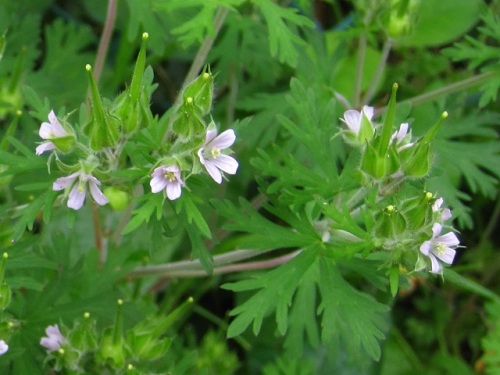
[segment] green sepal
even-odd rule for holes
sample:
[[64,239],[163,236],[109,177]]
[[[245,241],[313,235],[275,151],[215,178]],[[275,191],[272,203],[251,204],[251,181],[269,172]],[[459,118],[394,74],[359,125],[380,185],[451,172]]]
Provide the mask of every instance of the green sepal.
[[187,85],[182,94],[183,101],[185,102],[190,96],[193,100],[194,104],[197,108],[202,116],[204,116],[210,113],[212,106],[214,86],[214,77],[210,71],[209,66],[205,66],[202,73],[193,81]]
[[386,162],[385,157],[380,157],[376,149],[370,144],[368,144],[362,156],[361,168],[364,172],[373,177],[377,179],[380,179],[385,176],[386,172]]
[[78,321],[75,326],[69,334],[68,339],[72,346],[77,349],[84,352],[87,351],[92,351],[98,349],[98,343],[96,338],[95,321],[90,319],[90,315],[86,313],[83,318],[83,322]]
[[380,238],[394,239],[405,231],[407,227],[407,223],[405,217],[394,206],[390,205],[380,212],[376,213],[374,220],[375,224],[373,229],[375,237]]
[[394,298],[395,297],[398,291],[399,287],[399,280],[400,272],[399,267],[395,266],[394,266],[389,269],[389,281],[391,294]]
[[431,154],[430,143],[426,141],[423,138],[417,142],[415,146],[405,149],[400,152],[400,158],[404,175],[409,177],[420,178],[425,177],[428,173],[430,168],[431,162]]
[[86,65],[86,69],[88,73],[91,96],[91,110],[90,119],[86,125],[85,128],[87,134],[90,138],[90,145],[93,150],[98,151],[106,147],[110,147],[115,146],[119,138],[119,131],[120,123],[119,119],[106,113],[104,107],[98,88],[92,73],[92,69],[90,65]]
[[53,138],[49,140],[55,145],[57,149],[65,153],[71,151],[75,143],[75,137],[72,135],[66,135],[68,136]]
[[432,206],[433,198],[431,193],[425,192],[419,197],[412,198],[408,200],[403,203],[403,210],[411,228],[418,229],[429,223],[432,219]]
[[371,141],[375,133],[375,131],[374,127],[372,123],[367,117],[364,112],[364,111],[360,112],[362,113],[360,127],[357,137],[357,142],[363,144]]
[[193,98],[188,97],[181,106],[177,109],[177,115],[173,123],[173,131],[179,136],[181,140],[186,141],[197,135],[204,133],[206,128],[206,125],[202,118],[200,113],[195,106]]
[[389,147],[393,126],[395,114],[396,102],[396,95],[398,86],[395,82],[392,87],[392,91],[387,110],[382,127],[380,138],[377,146],[378,148],[378,154],[381,158],[385,156]]
[[0,310],[3,310],[9,306],[11,301],[11,290],[9,286],[5,283],[3,283],[0,287]]

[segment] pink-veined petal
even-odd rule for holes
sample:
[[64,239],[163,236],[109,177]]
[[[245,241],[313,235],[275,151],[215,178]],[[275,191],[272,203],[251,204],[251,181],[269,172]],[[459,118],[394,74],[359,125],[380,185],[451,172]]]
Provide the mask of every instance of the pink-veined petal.
[[53,190],[56,191],[62,190],[68,186],[75,181],[75,180],[80,174],[80,172],[76,172],[68,176],[59,178],[53,183]]
[[448,208],[447,208],[442,211],[442,220],[445,221],[449,220],[452,216],[451,210]]
[[430,241],[425,241],[420,247],[420,249],[421,253],[427,256],[429,256],[430,248],[431,250],[432,242]]
[[218,168],[214,165],[212,160],[205,160],[205,161],[204,165],[207,171],[214,181],[218,183],[219,185],[222,181],[222,175]]
[[43,122],[40,127],[39,132],[39,136],[43,139],[51,139],[52,137],[52,128],[51,124],[44,122]]
[[444,262],[448,264],[452,264],[453,261],[456,254],[456,252],[455,250],[450,248],[447,248],[443,251],[437,251],[434,253],[435,255],[436,256]]
[[206,145],[210,143],[217,135],[217,130],[213,129],[207,131],[205,140],[204,145]]
[[225,172],[229,174],[235,174],[238,168],[238,162],[233,158],[227,155],[219,155],[216,159],[209,161],[218,168]]
[[444,201],[443,198],[439,198],[433,203],[432,208],[433,212],[435,212],[439,211],[439,210],[442,205]]
[[166,187],[166,190],[167,196],[170,200],[174,200],[180,197],[182,192],[181,186],[182,186],[180,182],[178,181],[177,181],[169,183]]
[[448,247],[460,245],[458,244],[460,243],[457,237],[452,231],[441,236],[434,241],[436,241]]
[[201,164],[205,165],[205,159],[203,155],[204,148],[200,148],[197,153],[200,160]]
[[82,206],[85,200],[86,190],[85,184],[82,184],[79,183],[75,184],[70,193],[68,199],[67,206],[75,210],[79,210]]
[[101,206],[103,206],[110,202],[109,201],[108,199],[102,192],[99,188],[97,183],[92,180],[89,181],[90,191],[92,196],[95,202]]
[[153,193],[157,193],[161,191],[167,186],[168,182],[163,176],[155,176],[151,179],[150,184],[152,192]]
[[433,234],[432,238],[436,238],[438,236],[442,229],[442,225],[438,223],[434,223],[432,227],[432,230]]
[[35,151],[36,155],[41,155],[43,152],[55,149],[55,145],[50,141],[46,141],[48,142],[44,142],[38,146],[37,146]]
[[233,130],[231,129],[230,129],[225,131],[218,136],[209,143],[210,148],[211,147],[216,147],[220,149],[221,150],[225,149],[231,146],[235,142],[236,136]]
[[431,261],[431,273],[432,273],[436,274],[440,272],[441,268],[441,266],[436,258],[431,254],[429,254],[429,257]]
[[361,114],[359,111],[353,110],[349,110],[344,113],[344,119],[341,119],[348,127],[351,131],[357,134],[359,132],[361,121]]
[[374,107],[369,106],[365,105],[364,107],[363,105],[362,111],[368,119],[369,120],[371,120],[374,114]]

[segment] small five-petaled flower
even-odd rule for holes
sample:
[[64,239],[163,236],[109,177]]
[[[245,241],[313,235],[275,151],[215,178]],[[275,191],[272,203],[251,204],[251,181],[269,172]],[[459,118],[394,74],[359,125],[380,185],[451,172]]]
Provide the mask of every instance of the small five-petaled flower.
[[166,166],[161,166],[156,168],[151,175],[152,178],[150,182],[152,193],[158,193],[164,189],[169,200],[174,200],[181,196],[181,189],[184,184],[183,180],[182,180],[179,167],[176,165],[170,165]]
[[431,272],[436,274],[440,272],[442,267],[438,259],[447,264],[452,264],[456,252],[454,248],[459,245],[459,241],[456,235],[452,231],[443,235],[440,235],[442,229],[442,225],[438,223],[434,223],[432,229],[433,234],[431,239],[423,243],[420,247],[420,252],[431,260]]
[[0,340],[0,355],[2,355],[6,353],[8,351],[9,347],[8,345],[4,340]]
[[57,324],[52,326],[48,326],[45,330],[47,337],[42,337],[40,341],[40,345],[41,345],[50,351],[55,351],[60,349],[62,344],[63,344],[67,341],[61,333]]
[[82,171],[78,171],[66,177],[58,178],[53,184],[53,190],[56,191],[62,190],[68,187],[72,186],[71,190],[68,197],[67,206],[75,210],[79,210],[82,206],[85,200],[86,195],[87,185],[89,186],[91,195],[96,203],[102,206],[109,202],[105,195],[99,190],[100,181],[90,174]]
[[222,175],[221,171],[231,174],[235,174],[238,168],[238,162],[233,158],[225,154],[221,153],[221,151],[230,147],[234,142],[236,138],[234,131],[229,129],[217,136],[217,130],[208,130],[207,132],[205,141],[203,145],[198,151],[198,156],[201,162],[205,167],[207,171],[214,181],[220,184],[222,181]]
[[349,131],[353,133],[357,137],[361,129],[362,121],[364,115],[369,122],[374,115],[374,108],[369,106],[364,105],[361,111],[353,110],[348,110],[344,113],[344,117],[340,120],[347,125]]
[[69,134],[63,127],[60,123],[52,109],[48,115],[49,123],[45,122],[42,123],[39,132],[39,136],[43,139],[47,140],[36,147],[36,155],[41,155],[43,152],[55,149],[56,147],[52,140],[57,138],[61,138],[69,136]]

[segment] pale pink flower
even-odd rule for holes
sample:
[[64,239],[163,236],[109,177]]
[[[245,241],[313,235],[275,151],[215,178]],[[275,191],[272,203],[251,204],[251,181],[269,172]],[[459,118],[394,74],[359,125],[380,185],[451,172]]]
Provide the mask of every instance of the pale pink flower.
[[68,199],[67,206],[75,210],[79,210],[82,206],[85,200],[87,188],[89,184],[91,195],[96,203],[102,206],[109,202],[105,195],[99,190],[100,181],[90,174],[79,171],[65,177],[58,178],[53,184],[53,190],[58,191],[72,186]]
[[409,132],[409,124],[407,123],[402,123],[399,130],[394,133],[393,134],[390,140],[390,144],[391,144],[396,141],[397,150],[400,151],[413,146],[413,143],[407,141],[411,138],[411,132]]
[[39,136],[47,141],[42,143],[36,147],[36,155],[41,155],[43,152],[55,149],[56,147],[51,140],[57,138],[65,137],[69,135],[67,131],[63,127],[60,123],[52,109],[48,115],[49,123],[45,122],[42,123],[39,132]]
[[205,142],[202,147],[198,150],[198,154],[200,161],[205,167],[210,176],[219,184],[222,182],[222,175],[221,171],[231,174],[235,174],[238,167],[238,162],[233,158],[220,152],[230,147],[234,142],[236,138],[234,131],[230,129],[225,131],[218,136],[216,130],[211,130],[207,131]]
[[[443,198],[439,198],[433,203],[432,208],[433,212],[439,212],[444,201]],[[444,221],[449,220],[452,216],[451,210],[448,208],[446,208],[442,210],[441,215],[441,220]]]
[[182,192],[181,188],[185,184],[181,178],[180,170],[177,165],[170,165],[168,166],[161,166],[156,168],[151,175],[152,178],[150,182],[151,189],[153,193],[158,193],[164,189],[169,200],[174,200],[180,197]]
[[433,234],[431,239],[423,243],[420,247],[420,252],[431,259],[431,273],[439,273],[442,267],[438,259],[447,264],[452,264],[456,252],[454,248],[459,245],[459,241],[455,234],[452,232],[447,233],[438,237],[442,229],[442,225],[438,223],[434,223],[432,228]]
[[0,340],[0,356],[4,354],[8,351],[9,347],[7,343],[3,340]]
[[60,349],[62,344],[63,344],[67,341],[61,333],[57,324],[52,326],[48,326],[45,330],[47,337],[42,337],[40,341],[40,345],[41,345],[50,351],[55,351]]
[[339,119],[346,124],[349,130],[357,136],[360,132],[363,114],[370,122],[374,114],[374,107],[366,106],[366,105],[362,107],[362,111],[352,110],[347,110],[344,114],[344,118]]

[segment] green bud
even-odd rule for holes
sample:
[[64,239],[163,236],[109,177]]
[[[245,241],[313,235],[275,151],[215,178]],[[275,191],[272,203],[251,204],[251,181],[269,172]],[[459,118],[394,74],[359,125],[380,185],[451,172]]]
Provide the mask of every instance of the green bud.
[[362,114],[359,132],[357,136],[357,139],[358,143],[364,144],[371,141],[374,135],[375,131],[374,127],[372,123],[367,117],[363,111],[362,110]]
[[182,105],[177,109],[177,114],[175,119],[173,123],[173,130],[182,140],[187,141],[191,139],[197,135],[203,134],[207,126],[204,122],[201,117],[201,113],[194,104],[194,99],[191,97],[187,97],[184,101]]
[[383,178],[386,174],[386,157],[380,157],[376,149],[370,144],[368,144],[362,156],[362,161],[361,168],[364,172],[377,179]]
[[110,115],[106,112],[96,83],[92,73],[92,67],[87,64],[86,67],[88,74],[91,96],[91,114],[90,119],[85,128],[86,132],[90,138],[90,145],[96,152],[106,147],[112,147],[118,143],[120,122],[118,118]]
[[59,150],[66,153],[67,152],[71,151],[74,145],[75,141],[75,137],[73,135],[69,135],[64,137],[53,138],[50,140]]
[[432,193],[426,192],[419,197],[412,198],[407,200],[403,203],[403,209],[406,217],[411,227],[416,230],[422,227],[428,223],[432,218],[432,204],[434,200]]
[[413,147],[402,150],[399,155],[401,160],[402,168],[404,175],[409,177],[420,178],[424,177],[428,174],[431,164],[431,154],[430,143],[421,138]]
[[389,147],[393,126],[395,114],[396,100],[396,95],[398,88],[398,84],[394,83],[392,87],[391,97],[389,101],[380,136],[377,140],[376,145],[377,143],[378,155],[381,157],[385,157],[386,154]]
[[108,198],[111,208],[118,211],[124,210],[128,205],[130,201],[130,195],[124,191],[121,190],[115,187],[109,187],[103,190],[104,195]]
[[212,75],[208,66],[206,66],[203,71],[196,79],[186,86],[182,94],[182,97],[185,102],[188,98],[192,98],[195,106],[202,116],[204,116],[210,113],[212,106],[214,86],[214,76]]
[[98,345],[96,337],[95,326],[95,320],[90,320],[90,314],[86,312],[83,317],[83,321],[78,321],[75,326],[72,330],[68,335],[71,346],[83,352],[87,351],[91,351],[97,349]]
[[98,360],[104,363],[111,361],[116,368],[122,368],[125,362],[124,341],[122,334],[123,326],[123,319],[122,308],[123,302],[120,298],[118,301],[118,308],[114,326],[107,329],[104,332],[99,343]]
[[3,283],[0,287],[0,310],[3,310],[9,306],[11,301],[11,290],[9,286],[5,283]]
[[375,223],[374,228],[373,227],[375,237],[381,238],[394,239],[405,231],[407,227],[406,219],[404,217],[393,205],[388,205],[385,209],[378,213],[376,215],[374,219]]

